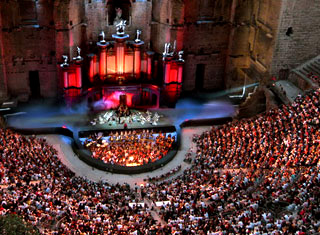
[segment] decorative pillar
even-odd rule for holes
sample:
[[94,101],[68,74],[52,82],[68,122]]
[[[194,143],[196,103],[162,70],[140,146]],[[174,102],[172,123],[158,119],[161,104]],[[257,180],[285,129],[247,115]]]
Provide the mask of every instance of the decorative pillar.
[[97,43],[97,44],[99,48],[99,75],[101,80],[104,80],[107,74],[107,52],[106,48],[110,44],[104,41],[101,41]]
[[81,72],[82,74],[81,68],[81,64],[77,64],[75,65],[76,69],[76,86],[77,88],[81,88],[82,86],[82,76]]
[[170,76],[171,63],[172,57],[165,57],[163,58],[164,64],[164,83],[167,84],[171,82],[170,79],[171,79]]
[[129,38],[129,35],[127,34],[120,35],[118,34],[113,34],[112,36],[115,40],[116,59],[116,74],[118,79],[119,77],[119,81],[120,83],[123,78],[124,71],[125,65],[125,40]]
[[63,67],[62,69],[63,77],[64,88],[68,88],[69,86],[68,69],[69,70],[67,67]]
[[124,43],[121,42],[120,44],[120,42],[116,44],[116,67],[118,76],[122,76],[124,72],[125,53],[124,52]]
[[68,75],[69,71],[68,56],[64,55],[62,56],[64,60],[64,61],[60,66],[62,69],[63,84],[63,88],[68,88],[69,86],[69,79]]
[[95,60],[94,62],[95,55],[93,54],[89,54],[87,55],[89,59],[89,79],[92,84],[94,82],[95,70]]
[[81,88],[82,86],[82,72],[81,68],[83,60],[83,59],[80,54],[80,49],[78,46],[78,53],[77,57],[74,57],[73,59],[75,70],[75,84],[76,82],[75,86],[78,88]]
[[177,82],[180,84],[182,83],[183,71],[184,62],[180,61],[177,62],[178,68],[178,78]]
[[179,58],[177,59],[176,60],[175,55],[171,54],[168,53],[169,47],[165,47],[165,51],[163,55],[164,79],[163,77],[164,83],[164,88],[163,92],[165,96],[165,101],[168,106],[174,107],[179,97],[181,92],[182,84],[183,69],[184,61],[182,57],[183,53],[184,52],[179,52]]
[[147,54],[147,78],[150,80],[152,77],[152,66],[153,56],[155,53],[151,51],[149,51],[145,54]]
[[185,63],[185,62],[183,58],[184,51],[179,51],[178,54],[178,60],[176,60],[176,63],[178,67],[178,73],[177,78],[178,76],[177,80],[178,78],[177,82],[180,84],[182,84],[183,68],[183,67]]
[[134,49],[134,75],[136,79],[139,79],[141,74],[141,46],[145,43],[142,41],[138,42],[133,43]]

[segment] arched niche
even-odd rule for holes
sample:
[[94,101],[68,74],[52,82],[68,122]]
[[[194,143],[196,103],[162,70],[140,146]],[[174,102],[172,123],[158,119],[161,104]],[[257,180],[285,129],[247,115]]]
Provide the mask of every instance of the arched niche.
[[[110,25],[114,25],[115,21],[121,17],[121,19],[126,20],[126,24],[128,25],[130,24],[131,12],[131,1],[129,0],[108,0],[107,3],[108,23]],[[118,9],[121,9],[121,13],[120,14]]]

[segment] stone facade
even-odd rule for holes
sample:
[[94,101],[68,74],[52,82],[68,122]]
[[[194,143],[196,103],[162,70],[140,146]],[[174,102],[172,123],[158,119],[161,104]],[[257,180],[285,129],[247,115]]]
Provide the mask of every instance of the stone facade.
[[[85,3],[83,16],[85,16],[83,20],[86,24],[86,35],[88,42],[97,43],[99,35],[103,30],[108,40],[112,38],[112,34],[116,33],[116,28],[112,21],[112,17],[110,17],[111,11],[118,6],[121,6],[120,1],[113,1],[109,2],[103,1],[90,1],[86,0]],[[129,12],[123,12],[123,17],[127,22],[126,32],[134,39],[137,28],[142,31],[141,38],[144,42],[150,43],[151,19],[152,3],[149,1],[124,1],[122,2],[127,3],[128,7],[122,11],[126,10]],[[128,19],[125,17],[128,16]]]
[[62,55],[68,55],[70,59],[76,55],[76,47],[80,45],[84,57],[96,43],[102,30],[105,31],[107,41],[115,31],[115,27],[112,23],[115,8],[123,6],[123,17],[128,20],[126,31],[133,40],[137,29],[143,30],[141,36],[146,48],[155,51],[160,62],[165,43],[176,41],[176,50],[184,50],[185,60],[183,90],[219,90],[243,85],[245,78],[248,84],[273,75],[277,76],[280,70],[293,68],[305,61],[319,54],[320,47],[318,41],[320,30],[317,23],[320,15],[320,0],[187,0],[37,0],[9,0],[0,2],[0,97],[25,95],[31,97],[30,76],[38,77],[40,85],[40,97],[56,97],[62,85],[59,65],[62,61]]
[[[55,50],[55,34],[52,11],[53,5],[53,1],[43,1],[33,2],[23,1],[19,2],[15,1],[7,1],[1,3],[1,16],[2,20],[1,35],[2,50],[1,59],[4,66],[5,75],[0,80],[3,84],[7,84],[7,90],[9,94],[28,96],[30,95],[29,78],[30,73],[35,72],[38,77],[40,85],[40,94],[44,97],[51,97],[56,95],[56,89],[51,89],[56,87],[57,78]],[[27,13],[22,14],[24,8]],[[38,12],[32,12],[37,8]]]
[[[184,82],[183,86],[184,90],[202,89],[219,90],[224,88],[224,77],[227,51],[228,47],[230,31],[230,18],[232,1],[216,0],[197,0],[183,1],[177,0],[171,1],[167,0],[155,1],[153,3],[153,18],[152,33],[151,37],[154,50],[159,53],[162,52],[164,43],[177,41],[177,50],[184,50],[186,59],[186,65],[184,71]],[[197,75],[197,65],[201,65],[202,69],[201,73]],[[196,81],[197,77],[202,80],[200,85],[197,88]]]
[[271,73],[275,76],[279,77],[279,71],[283,69],[292,69],[320,54],[320,45],[319,41],[320,29],[319,25],[320,11],[320,0],[282,0],[281,15],[281,19],[279,23],[279,29],[277,35],[276,34],[277,41],[272,62]]
[[244,0],[239,1],[235,9],[235,14],[232,32],[232,40],[229,51],[230,53],[228,56],[229,62],[227,65],[227,75],[226,77],[227,87],[234,87],[243,86],[245,79],[247,84],[258,82],[267,76],[270,69],[274,50],[277,40],[278,24],[281,6],[281,1],[277,0]]

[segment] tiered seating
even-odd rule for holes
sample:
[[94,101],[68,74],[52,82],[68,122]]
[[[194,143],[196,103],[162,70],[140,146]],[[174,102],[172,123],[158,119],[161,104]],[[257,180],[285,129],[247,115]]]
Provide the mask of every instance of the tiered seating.
[[[152,184],[148,183],[139,191],[131,190],[128,185],[109,185],[103,182],[95,183],[76,177],[62,165],[56,155],[56,151],[43,140],[32,137],[25,137],[7,130],[0,130],[1,181],[2,187],[0,191],[0,211],[2,215],[16,213],[35,226],[44,234],[225,234],[314,234],[320,231],[319,185],[320,177],[320,142],[319,119],[320,89],[299,97],[293,104],[281,107],[253,118],[229,123],[219,127],[214,127],[195,139],[197,146],[197,154],[192,162],[193,166],[176,179]],[[151,213],[160,217],[160,224],[151,217]],[[145,203],[144,207],[134,206],[133,203]]]

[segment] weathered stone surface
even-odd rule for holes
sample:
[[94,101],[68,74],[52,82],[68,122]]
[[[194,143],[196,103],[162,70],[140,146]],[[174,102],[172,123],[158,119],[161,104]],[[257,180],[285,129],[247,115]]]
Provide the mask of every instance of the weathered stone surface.
[[[125,31],[130,34],[130,39],[134,38],[137,29],[142,30],[141,39],[146,42],[144,46],[156,52],[160,62],[165,43],[177,41],[177,50],[185,50],[184,57],[185,61],[183,89],[188,90],[196,89],[197,66],[201,65],[203,69],[203,88],[218,90],[243,84],[245,76],[249,82],[256,82],[267,74],[277,76],[280,69],[290,69],[319,54],[320,49],[318,36],[320,32],[318,25],[320,14],[320,0],[187,0],[142,0],[138,1],[122,0],[53,0],[23,1],[9,0],[0,2],[0,96],[14,96],[24,93],[30,95],[29,76],[29,71],[38,71],[40,84],[41,95],[45,97],[53,97],[57,95],[62,86],[60,64],[62,55],[68,55],[70,59],[76,55],[76,47],[80,45],[83,56],[89,52],[91,47],[95,45],[102,30],[105,32],[107,41],[116,32],[115,27],[110,20],[116,4],[127,4],[123,14],[129,20]],[[250,77],[252,68],[257,72],[259,76]],[[292,33],[287,30],[292,26]]]
[[[319,41],[320,29],[319,25],[320,9],[320,0],[282,0],[281,17],[279,24],[279,29],[277,35],[277,41],[273,58],[271,71],[273,75],[278,76],[279,71],[282,69],[292,69],[312,58],[320,54],[320,46]],[[292,27],[292,33],[290,36],[286,35],[289,27]]]

